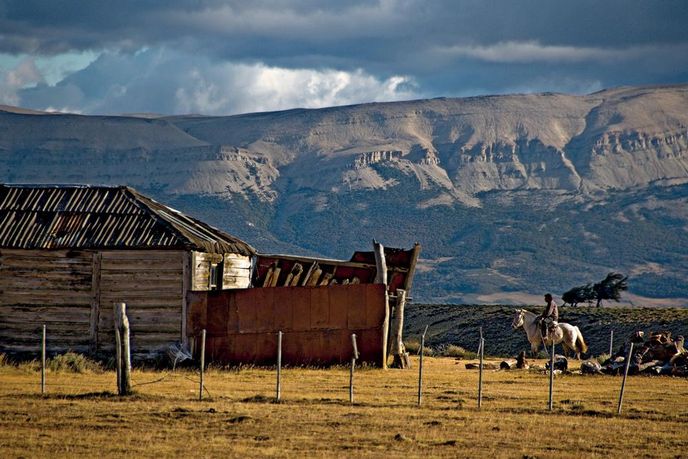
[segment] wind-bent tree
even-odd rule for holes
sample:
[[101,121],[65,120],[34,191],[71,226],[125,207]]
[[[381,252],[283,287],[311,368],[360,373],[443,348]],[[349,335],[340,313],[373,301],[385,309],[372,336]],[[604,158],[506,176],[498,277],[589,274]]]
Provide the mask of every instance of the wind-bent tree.
[[610,300],[619,301],[621,292],[628,289],[627,277],[620,273],[611,272],[601,281],[597,283],[574,287],[563,294],[562,297],[564,304],[568,303],[574,306],[584,302],[589,302],[596,300],[596,306],[599,307],[602,300]]
[[580,303],[589,302],[595,299],[595,295],[592,284],[587,284],[583,286],[574,287],[563,294],[562,297],[564,304],[568,303],[572,305],[572,306],[576,306]]
[[594,293],[594,297],[597,301],[596,307],[600,307],[602,300],[613,300],[618,302],[620,298],[621,292],[628,289],[628,285],[627,281],[628,277],[620,273],[610,272],[604,280],[594,284],[592,288]]

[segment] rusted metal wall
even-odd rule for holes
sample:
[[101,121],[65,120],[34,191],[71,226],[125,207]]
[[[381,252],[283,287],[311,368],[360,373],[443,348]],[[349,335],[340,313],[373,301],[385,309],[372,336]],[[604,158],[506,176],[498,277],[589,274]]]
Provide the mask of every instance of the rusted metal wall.
[[385,358],[384,327],[386,315],[385,286],[380,284],[358,284],[317,287],[282,287],[210,292],[189,292],[188,301],[189,305],[187,329],[190,339],[198,340],[202,329],[207,329],[206,354],[213,361],[220,363],[274,363],[276,358],[277,332],[283,331],[283,363],[288,364],[329,364],[349,361],[352,355],[351,334],[356,333],[360,357],[360,361],[382,366]]

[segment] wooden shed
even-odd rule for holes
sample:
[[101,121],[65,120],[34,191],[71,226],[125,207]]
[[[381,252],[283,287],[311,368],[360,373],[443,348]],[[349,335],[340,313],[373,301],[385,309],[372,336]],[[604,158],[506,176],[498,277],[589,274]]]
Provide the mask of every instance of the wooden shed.
[[404,352],[402,338],[404,302],[409,298],[416,264],[420,251],[419,243],[409,250],[383,247],[375,242],[375,251],[354,253],[349,261],[297,256],[258,254],[253,272],[253,288],[218,292],[190,292],[189,300],[187,333],[191,344],[197,341],[203,329],[207,330],[206,354],[214,361],[227,364],[246,363],[273,363],[275,358],[277,334],[283,332],[283,362],[289,364],[327,364],[348,362],[352,354],[352,334],[356,335],[361,362],[386,367],[389,356],[395,356],[395,365],[403,365],[399,360]]
[[39,347],[40,328],[46,323],[48,331],[48,348],[50,352],[73,351],[93,355],[109,352],[113,346],[113,303],[125,301],[132,331],[132,351],[137,358],[151,357],[176,341],[187,342],[187,298],[190,291],[224,290],[250,287],[254,249],[243,241],[144,196],[128,187],[44,185],[0,185],[0,352],[9,353],[35,352]]

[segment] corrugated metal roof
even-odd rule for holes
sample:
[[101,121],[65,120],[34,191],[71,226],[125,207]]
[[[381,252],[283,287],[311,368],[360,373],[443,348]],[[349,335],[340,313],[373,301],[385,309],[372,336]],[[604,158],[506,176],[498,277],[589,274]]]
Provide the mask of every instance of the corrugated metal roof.
[[144,248],[167,249],[193,249],[209,252],[251,255],[256,252],[252,247],[239,239],[157,202],[128,187],[85,186],[81,185],[0,185],[0,248],[48,249],[137,249]]

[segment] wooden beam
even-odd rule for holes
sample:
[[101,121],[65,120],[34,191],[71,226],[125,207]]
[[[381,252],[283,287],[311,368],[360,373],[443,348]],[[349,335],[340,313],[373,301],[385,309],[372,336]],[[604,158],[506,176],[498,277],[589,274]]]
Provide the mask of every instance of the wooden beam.
[[376,264],[376,274],[374,283],[379,284],[383,284],[387,285],[387,265],[384,253],[384,246],[380,243],[374,240],[373,242],[374,246],[374,252]]
[[408,273],[406,277],[404,285],[404,289],[407,294],[410,293],[412,285],[415,272],[416,265],[420,254],[421,246],[418,242],[415,242],[409,266]]
[[389,299],[387,283],[387,269],[383,245],[374,240],[373,240],[375,260],[376,260],[376,269],[375,284],[385,284],[385,295],[384,299],[385,307],[385,315],[382,327],[381,360],[381,367],[386,370],[387,366],[387,346],[389,335],[390,313]]
[[182,259],[182,301],[181,320],[182,318],[181,327],[181,341],[183,345],[188,345],[187,326],[188,302],[187,295],[191,288],[192,278],[191,259],[192,257],[190,252],[184,252]]
[[[360,262],[318,258],[293,256],[289,255],[279,255],[261,254],[258,258],[267,259],[279,259],[295,261],[305,263],[312,263],[316,262],[319,264],[327,266],[334,266],[352,268],[360,268],[364,269],[369,268],[376,268],[375,264]],[[388,266],[388,271],[404,273],[409,272],[408,268],[392,266]]]
[[102,252],[94,252],[92,256],[92,267],[91,290],[91,304],[89,329],[90,341],[90,351],[93,356],[98,352],[98,326],[100,314],[101,290],[100,286],[101,278]]
[[396,368],[400,368],[404,369],[409,367],[409,358],[404,346],[403,341],[404,309],[405,311],[406,298],[406,294],[405,290],[397,289],[396,294],[396,303],[394,316],[392,325],[391,338],[391,353],[394,360],[392,366]]

